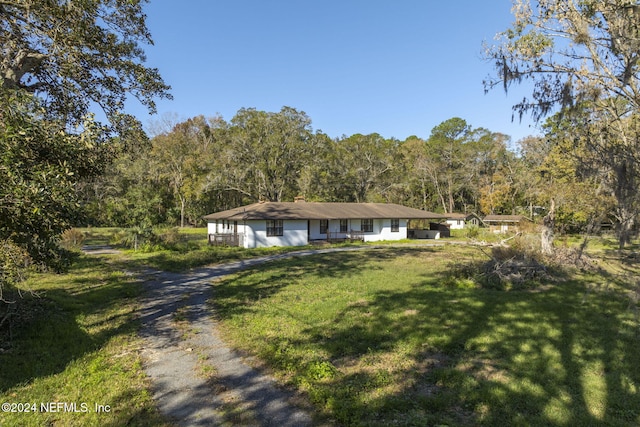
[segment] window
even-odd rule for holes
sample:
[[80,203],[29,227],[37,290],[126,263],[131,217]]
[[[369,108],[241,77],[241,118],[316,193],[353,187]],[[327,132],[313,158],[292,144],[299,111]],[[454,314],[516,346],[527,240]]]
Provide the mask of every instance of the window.
[[283,236],[283,220],[267,220],[266,222],[266,226],[267,236]]
[[340,222],[340,233],[347,233],[348,229],[348,220],[344,219],[341,219]]
[[320,234],[327,234],[328,226],[328,220],[320,220]]
[[366,232],[373,232],[373,220],[371,219],[362,219],[361,222],[361,231]]
[[391,232],[399,232],[399,219],[391,219]]

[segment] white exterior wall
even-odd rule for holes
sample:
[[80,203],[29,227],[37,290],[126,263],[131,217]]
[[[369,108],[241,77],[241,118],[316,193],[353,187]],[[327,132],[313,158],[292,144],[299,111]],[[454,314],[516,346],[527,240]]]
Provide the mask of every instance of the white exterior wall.
[[[340,229],[340,220],[338,219],[336,220],[328,220],[328,231],[332,233],[332,238],[345,238],[350,229],[356,229],[356,228],[352,227],[357,223],[357,230],[359,230],[360,224],[360,220],[347,220],[347,233],[339,233]],[[309,220],[310,227],[310,231],[309,235],[311,240],[322,240],[327,239],[327,234],[320,234],[320,220]],[[336,237],[336,233],[338,233]]]
[[234,221],[218,220],[216,225],[216,221],[208,222],[207,226],[208,230],[208,234],[234,234]]
[[445,222],[449,225],[450,229],[464,229],[465,227],[465,220],[461,219],[449,219]]
[[[387,240],[399,240],[407,238],[407,226],[408,220],[404,219],[399,219],[399,232],[391,232],[391,219],[373,219],[373,231],[364,234],[364,238],[365,242],[369,242]],[[310,234],[310,240],[319,240],[326,239],[326,234],[319,234],[320,220],[310,220],[311,229]],[[357,231],[361,231],[361,219],[348,219],[347,233],[344,234],[340,233],[337,237],[346,237],[350,230]],[[330,220],[328,229],[331,233],[340,231],[340,220]]]
[[[308,236],[310,240],[323,240],[327,238],[327,234],[320,234],[320,220],[283,220],[283,236],[266,236],[266,220],[248,220],[246,221],[238,221],[236,233],[244,235],[243,247],[250,248],[276,246],[302,246],[309,243]],[[369,242],[388,240],[399,240],[407,238],[407,219],[399,219],[399,232],[391,232],[391,219],[373,219],[373,232],[364,233],[364,241]],[[233,233],[233,221],[228,228],[220,220],[217,229],[215,221],[208,223],[208,234],[225,233]],[[361,231],[361,219],[348,220],[347,233],[339,233],[338,237],[345,237],[350,230]],[[332,234],[340,231],[340,220],[329,220],[328,229]],[[310,226],[310,232],[306,231],[308,222]]]
[[327,238],[326,234],[320,234],[320,220],[309,220],[309,224],[310,228],[309,236],[310,240],[323,240]]
[[[370,242],[386,240],[399,240],[407,238],[407,219],[399,219],[399,232],[391,232],[391,219],[373,219],[373,232],[364,234],[364,238],[365,242]],[[357,228],[354,227],[354,230],[360,230],[360,220],[354,220],[354,225],[357,224]]]
[[[267,220],[250,220],[243,223],[242,230],[245,234],[244,247],[249,248],[277,246],[302,246],[307,244],[307,220],[283,220],[283,236],[267,236],[266,228]],[[239,233],[241,228],[239,223]]]
[[328,230],[332,233],[332,237],[335,237],[337,232],[337,237],[340,238],[345,238],[347,234],[351,227],[351,220],[347,220],[347,232],[345,233],[340,233],[340,220],[329,220],[329,225]]

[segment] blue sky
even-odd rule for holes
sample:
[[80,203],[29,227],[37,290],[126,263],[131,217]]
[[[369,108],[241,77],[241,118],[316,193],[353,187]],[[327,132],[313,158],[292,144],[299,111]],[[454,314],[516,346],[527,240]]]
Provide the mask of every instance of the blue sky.
[[334,136],[375,133],[402,140],[411,135],[427,138],[433,127],[452,117],[461,117],[471,125],[510,135],[514,141],[537,132],[529,120],[512,122],[512,105],[523,98],[525,92],[516,88],[507,94],[500,88],[485,94],[482,81],[492,71],[492,65],[481,58],[483,41],[491,42],[496,33],[507,28],[512,21],[510,0],[460,0],[455,2],[428,0],[325,0],[321,1],[287,0],[189,0],[182,2],[153,0],[146,6],[147,22],[156,45],[147,47],[147,66],[158,67],[166,82],[172,86],[173,101],[158,101],[158,117],[150,117],[141,106],[131,104],[129,110],[147,124],[167,113],[186,119],[198,115],[213,116],[220,113],[227,121],[242,107],[278,112],[285,105],[306,112],[311,119],[313,128]]

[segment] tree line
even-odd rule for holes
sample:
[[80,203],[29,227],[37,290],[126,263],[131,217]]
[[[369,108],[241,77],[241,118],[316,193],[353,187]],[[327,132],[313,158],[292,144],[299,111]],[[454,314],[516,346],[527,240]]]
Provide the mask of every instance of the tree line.
[[160,224],[187,226],[203,225],[202,215],[258,201],[291,201],[299,195],[310,201],[375,202],[397,203],[421,209],[444,213],[521,214],[531,217],[544,212],[553,196],[558,207],[559,224],[569,230],[579,230],[600,222],[612,213],[611,195],[596,172],[586,173],[577,159],[571,128],[565,117],[553,116],[544,125],[546,136],[524,138],[513,145],[509,136],[482,128],[474,128],[462,118],[454,117],[435,126],[426,138],[411,136],[403,141],[373,133],[332,138],[322,132],[313,130],[311,120],[304,112],[285,106],[278,113],[243,108],[228,122],[222,118],[198,116],[167,126],[150,139],[142,133],[119,143],[124,149],[105,173],[83,183],[80,187],[88,222],[94,225],[149,227]]

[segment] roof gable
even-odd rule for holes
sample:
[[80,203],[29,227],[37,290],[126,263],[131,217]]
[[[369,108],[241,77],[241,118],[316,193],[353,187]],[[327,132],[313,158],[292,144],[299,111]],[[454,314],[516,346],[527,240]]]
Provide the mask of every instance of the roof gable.
[[474,218],[481,219],[477,214],[473,213],[449,213],[445,215],[447,219],[456,220],[470,220]]

